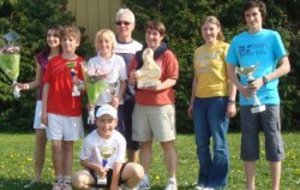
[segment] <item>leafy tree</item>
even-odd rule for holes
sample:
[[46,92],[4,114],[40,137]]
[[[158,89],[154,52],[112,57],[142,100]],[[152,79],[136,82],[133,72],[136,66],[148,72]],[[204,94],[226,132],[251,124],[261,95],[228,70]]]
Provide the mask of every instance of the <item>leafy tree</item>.
[[[71,25],[75,24],[75,17],[66,8],[68,0],[18,0],[13,3],[8,0],[4,0],[0,5],[0,16],[1,35],[5,33],[10,29],[14,30],[21,36],[19,42],[21,45],[21,66],[18,81],[27,82],[34,80],[35,76],[35,70],[36,64],[33,58],[34,54],[46,46],[45,39],[47,28],[50,26],[59,24],[62,25]],[[12,130],[31,129],[36,98],[36,94],[35,90],[23,92],[19,99],[13,99],[10,86],[4,83],[3,75],[0,74],[0,105],[1,109],[0,118],[0,130]],[[78,53],[87,55],[91,48],[88,45],[86,36],[83,36],[81,48]],[[80,29],[84,32],[83,28]]]
[[[158,19],[165,23],[167,28],[167,42],[169,46],[176,54],[180,63],[180,76],[177,87],[177,102],[176,100],[178,130],[182,132],[190,132],[192,128],[192,121],[187,118],[186,111],[189,103],[193,73],[192,59],[194,50],[203,43],[198,31],[199,25],[204,17],[208,15],[214,15],[218,17],[223,25],[223,31],[227,42],[230,42],[233,36],[247,29],[246,28],[241,7],[244,0],[199,0],[195,1],[187,0],[170,1],[162,0],[147,0],[143,1],[135,0],[125,0],[123,5],[132,9],[136,16],[137,23],[136,30],[136,37],[142,41],[144,40],[144,34],[143,27],[147,20]],[[300,36],[298,31],[300,26],[297,11],[300,5],[300,1],[276,0],[278,1],[266,0],[268,11],[268,17],[264,26],[266,28],[277,30],[281,33],[283,39],[290,54],[290,59],[293,66],[293,72],[286,77],[282,77],[280,85],[280,91],[282,98],[282,108],[284,128],[289,129],[295,128],[296,118],[300,118],[299,100],[295,99],[299,94],[299,86],[297,86],[299,79],[295,71],[299,71],[299,44]],[[239,127],[237,123],[239,119],[237,116],[232,122],[231,130]]]

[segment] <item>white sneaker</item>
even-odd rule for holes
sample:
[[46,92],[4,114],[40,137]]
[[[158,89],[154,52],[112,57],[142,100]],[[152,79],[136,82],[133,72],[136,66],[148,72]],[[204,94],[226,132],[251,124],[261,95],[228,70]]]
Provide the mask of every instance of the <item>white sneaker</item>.
[[198,185],[193,189],[198,190],[204,190],[206,188],[203,186]]
[[144,175],[144,177],[140,183],[139,184],[138,190],[149,190],[150,188],[150,181],[148,175]]
[[169,178],[168,184],[166,188],[164,189],[167,190],[178,190],[177,185],[176,179],[174,178]]
[[120,185],[121,190],[137,190],[137,188],[136,187],[132,188],[130,188],[125,184],[121,184],[123,185]]

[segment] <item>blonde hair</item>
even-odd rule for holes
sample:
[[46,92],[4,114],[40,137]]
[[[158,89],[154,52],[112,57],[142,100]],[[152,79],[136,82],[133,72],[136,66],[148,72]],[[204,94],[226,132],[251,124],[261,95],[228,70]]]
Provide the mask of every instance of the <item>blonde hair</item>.
[[99,51],[99,48],[98,43],[100,39],[107,39],[111,42],[112,48],[113,51],[114,49],[115,48],[117,43],[116,40],[115,34],[109,29],[102,29],[100,30],[96,33],[95,41],[95,45],[96,51]]
[[208,16],[204,18],[202,24],[199,28],[199,32],[201,33],[201,26],[205,24],[207,22],[217,25],[220,29],[219,33],[217,35],[217,40],[224,41],[225,39],[223,34],[222,31],[221,23],[220,22],[217,18],[218,17],[212,16]]

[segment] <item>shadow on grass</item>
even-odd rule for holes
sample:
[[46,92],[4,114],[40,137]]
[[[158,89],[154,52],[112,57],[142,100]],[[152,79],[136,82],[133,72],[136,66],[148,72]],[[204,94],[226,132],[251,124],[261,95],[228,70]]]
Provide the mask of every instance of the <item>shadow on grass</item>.
[[[26,184],[30,183],[30,181],[26,180],[10,179],[6,179],[0,178],[0,190],[22,190]],[[32,187],[27,189],[30,190],[47,190],[51,189],[51,184],[43,182],[33,185],[35,186]]]
[[[195,187],[193,185],[189,185],[183,186],[184,185],[179,185],[178,188],[178,190],[193,190]],[[151,190],[164,190],[165,189],[165,185],[151,185]]]

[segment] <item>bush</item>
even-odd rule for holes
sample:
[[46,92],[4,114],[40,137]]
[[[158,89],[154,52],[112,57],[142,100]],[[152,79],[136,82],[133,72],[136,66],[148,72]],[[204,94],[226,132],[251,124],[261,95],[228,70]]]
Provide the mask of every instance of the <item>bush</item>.
[[[21,37],[19,41],[21,45],[21,66],[18,81],[23,82],[29,82],[35,79],[35,62],[33,58],[34,54],[41,50],[45,47],[45,37],[48,26],[60,24],[61,25],[73,25],[75,22],[75,18],[66,8],[68,0],[19,0],[12,3],[8,0],[4,0],[0,5],[0,23],[1,29],[0,34],[2,35],[7,32],[6,29],[12,29],[18,33]],[[27,130],[32,128],[36,96],[36,90],[22,92],[20,99],[13,99],[10,86],[4,83],[4,77],[0,73],[0,104],[1,108],[0,119],[0,130]],[[89,55],[91,49],[87,41],[87,37],[83,35],[81,49],[78,51],[80,55]],[[80,29],[84,32],[84,28]]]

